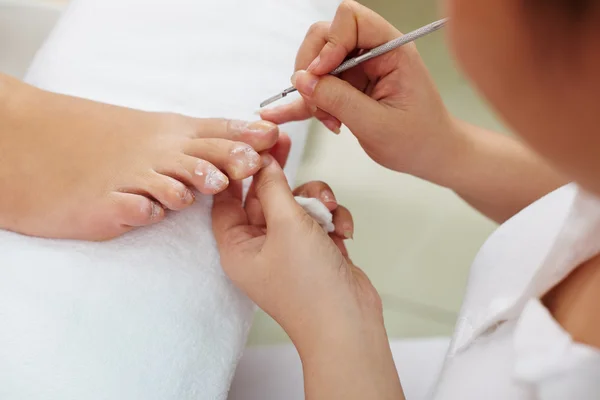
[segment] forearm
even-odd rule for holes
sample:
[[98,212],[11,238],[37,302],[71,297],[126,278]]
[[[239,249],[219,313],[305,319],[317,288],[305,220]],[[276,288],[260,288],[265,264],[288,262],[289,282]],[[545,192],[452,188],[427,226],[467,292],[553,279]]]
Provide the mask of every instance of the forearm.
[[460,147],[450,155],[445,168],[432,181],[443,186],[450,188],[475,208],[494,221],[502,223],[544,195],[567,183],[566,179],[554,170],[542,159],[517,139],[490,131],[456,120],[452,128],[459,131],[456,137],[462,137]]
[[305,385],[305,395],[307,400],[326,399],[341,399],[350,400],[354,399],[403,400],[404,397],[383,324],[379,323],[371,323],[359,328],[355,325],[347,329],[343,329],[341,324],[329,324],[330,330],[324,327],[317,339],[313,339],[300,345],[296,344],[302,360]]

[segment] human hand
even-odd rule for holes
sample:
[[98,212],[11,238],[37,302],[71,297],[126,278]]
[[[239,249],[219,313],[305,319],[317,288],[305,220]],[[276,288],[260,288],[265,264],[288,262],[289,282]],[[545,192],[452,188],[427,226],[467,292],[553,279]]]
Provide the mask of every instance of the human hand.
[[339,132],[340,121],[350,129],[370,157],[380,164],[394,170],[409,173],[427,179],[439,168],[443,168],[444,161],[457,146],[453,123],[414,44],[409,44],[364,63],[335,77],[327,74],[341,64],[346,57],[357,55],[361,49],[370,49],[400,36],[400,32],[379,15],[354,1],[344,1],[339,7],[333,22],[318,22],[311,27],[297,55],[296,68],[292,81],[302,96],[299,100],[290,104],[261,111],[261,118],[279,124],[290,121],[301,120],[314,116],[323,122],[330,130]]
[[[366,320],[382,326],[382,309],[379,296],[364,273],[351,263],[343,239],[353,234],[353,223],[351,215],[347,209],[337,204],[330,188],[322,182],[312,182],[291,191],[279,163],[285,160],[289,146],[283,136],[272,152],[274,159],[264,156],[271,162],[255,176],[244,206],[242,202],[242,189],[238,182],[232,183],[228,189],[215,197],[213,211],[213,229],[220,253],[223,269],[235,284],[240,288],[259,306],[280,324],[296,344],[309,346],[308,342],[323,334],[323,330],[333,325],[354,328]],[[335,231],[329,235],[294,201],[294,195],[318,198],[332,211]]]

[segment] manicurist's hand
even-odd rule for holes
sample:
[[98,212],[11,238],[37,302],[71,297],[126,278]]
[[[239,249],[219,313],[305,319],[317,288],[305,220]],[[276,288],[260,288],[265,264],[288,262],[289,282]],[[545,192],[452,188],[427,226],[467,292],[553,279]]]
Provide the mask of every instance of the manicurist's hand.
[[[213,212],[213,227],[224,270],[234,283],[284,328],[298,349],[303,362],[306,398],[383,399],[401,399],[402,394],[383,324],[381,301],[376,291],[364,273],[350,262],[343,240],[353,232],[352,218],[348,210],[338,205],[330,188],[322,182],[311,182],[291,192],[280,165],[288,155],[289,143],[283,136],[268,156],[262,156],[268,163],[255,177],[245,204],[242,201],[242,189],[238,182],[232,182],[227,190],[215,196]],[[329,235],[294,201],[294,194],[321,199],[334,215],[335,232]]]
[[452,126],[453,122],[446,109],[414,44],[407,45],[364,63],[336,77],[326,75],[341,64],[346,57],[355,55],[362,49],[370,49],[400,36],[400,32],[379,15],[354,1],[344,1],[339,7],[333,22],[319,22],[312,26],[299,50],[296,61],[296,72],[291,80],[302,96],[297,102],[261,111],[262,118],[278,124],[294,120],[301,120],[315,116],[333,131],[339,130],[340,121],[351,130],[370,157],[380,164],[394,170],[428,178],[457,144]]
[[370,49],[401,36],[400,32],[379,15],[354,1],[346,0],[340,5],[333,21],[316,23],[310,29],[297,55],[296,72],[291,80],[303,97],[294,103],[261,111],[261,118],[278,124],[315,116],[333,131],[338,131],[341,123],[345,124],[356,137],[368,155],[379,164],[396,171],[410,174],[451,189],[485,215],[498,222],[503,222],[537,199],[564,184],[566,180],[517,139],[468,124],[450,116],[414,44],[409,44],[366,62],[336,77],[327,74],[343,62],[346,57],[357,55],[363,49]]

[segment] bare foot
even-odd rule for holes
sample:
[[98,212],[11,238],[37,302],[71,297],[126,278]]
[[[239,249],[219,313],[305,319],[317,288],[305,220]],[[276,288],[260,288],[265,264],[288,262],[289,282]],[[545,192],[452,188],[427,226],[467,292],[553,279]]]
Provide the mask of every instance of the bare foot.
[[196,119],[173,114],[151,113],[108,105],[39,90],[12,79],[0,76],[0,228],[34,236],[94,240],[104,240],[118,236],[134,228],[155,223],[165,218],[165,209],[182,210],[194,202],[192,187],[204,194],[214,194],[225,189],[229,179],[238,180],[251,176],[261,168],[261,158],[257,152],[271,148],[278,140],[278,128],[273,124],[262,121],[250,123],[217,119]]

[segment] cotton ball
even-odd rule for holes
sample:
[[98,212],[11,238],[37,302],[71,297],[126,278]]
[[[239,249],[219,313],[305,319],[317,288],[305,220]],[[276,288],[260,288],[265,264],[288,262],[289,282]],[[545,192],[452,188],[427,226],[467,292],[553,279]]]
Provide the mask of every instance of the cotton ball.
[[323,229],[329,233],[333,232],[335,229],[333,222],[333,215],[323,203],[317,199],[313,198],[295,197],[295,199],[300,206],[314,219],[323,227]]

